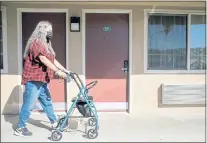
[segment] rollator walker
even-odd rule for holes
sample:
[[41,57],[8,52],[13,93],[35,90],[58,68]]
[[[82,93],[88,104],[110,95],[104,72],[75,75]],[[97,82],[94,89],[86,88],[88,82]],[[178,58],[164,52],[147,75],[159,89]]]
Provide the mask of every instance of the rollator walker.
[[[93,98],[92,96],[88,96],[88,91],[96,85],[98,81],[94,81],[84,86],[83,82],[78,75],[79,74],[73,73],[69,73],[68,75],[67,73],[67,78],[69,78],[72,80],[74,80],[79,89],[79,94],[78,92],[77,96],[72,99],[72,104],[71,106],[64,117],[60,118],[60,119],[56,128],[52,131],[51,135],[51,139],[54,141],[60,141],[62,138],[62,133],[64,130],[63,128],[70,117],[75,108],[77,108],[80,113],[81,113],[83,117],[89,118],[87,122],[87,126],[94,127],[87,131],[87,127],[86,126],[86,130],[87,138],[92,139],[93,139],[97,138],[98,134],[99,125],[98,121],[98,117],[96,108],[93,102]],[[67,82],[70,82],[68,79]]]

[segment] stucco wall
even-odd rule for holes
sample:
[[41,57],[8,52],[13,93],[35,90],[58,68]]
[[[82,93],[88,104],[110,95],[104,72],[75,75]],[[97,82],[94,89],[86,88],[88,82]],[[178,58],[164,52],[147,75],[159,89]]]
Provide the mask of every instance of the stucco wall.
[[[132,113],[135,115],[144,113],[146,111],[150,111],[159,113],[163,113],[165,112],[169,114],[176,113],[204,112],[204,107],[168,108],[158,108],[158,97],[160,94],[160,88],[161,84],[176,84],[181,83],[185,84],[194,83],[205,83],[205,78],[204,74],[144,74],[144,8],[149,9],[153,7],[153,6],[144,6],[144,4],[131,6],[129,5],[126,6],[122,5],[106,5],[66,4],[52,4],[48,5],[44,4],[26,4],[8,3],[4,2],[3,5],[7,6],[8,49],[8,74],[1,75],[1,111],[5,114],[12,113],[14,114],[19,112],[18,103],[22,104],[22,99],[21,90],[19,91],[20,86],[19,86],[21,77],[18,72],[18,66],[17,29],[17,8],[42,8],[46,7],[57,8],[68,8],[69,12],[69,16],[81,16],[82,12],[81,9],[106,9],[110,8],[115,9],[133,9],[133,39],[132,43],[133,47],[132,56],[132,66],[131,85]],[[82,37],[81,32],[77,33],[69,33],[69,48],[68,52],[69,56],[69,69],[78,73],[83,76],[82,61],[82,46],[81,39]],[[198,8],[194,3],[195,8],[189,4],[189,7],[173,7],[173,1],[171,4],[167,3],[167,7],[156,5],[156,8],[167,9],[193,9],[197,10],[201,9],[205,9],[205,2],[202,8],[200,3]],[[69,87],[70,94],[68,96],[69,101],[76,94],[77,90],[72,87],[76,86],[72,84]],[[187,6],[188,3],[184,4],[183,3],[180,5]]]

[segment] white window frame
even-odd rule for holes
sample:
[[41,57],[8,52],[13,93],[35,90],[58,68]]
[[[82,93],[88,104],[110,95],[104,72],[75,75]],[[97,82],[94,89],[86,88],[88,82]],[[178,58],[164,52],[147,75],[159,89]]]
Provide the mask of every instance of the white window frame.
[[2,39],[3,37],[3,69],[1,69],[1,73],[3,73],[3,74],[8,72],[8,64],[7,49],[7,13],[6,6],[1,6],[2,16],[2,34],[3,32],[2,37],[3,35]]
[[188,40],[187,45],[187,69],[185,70],[150,70],[146,69],[148,68],[148,14],[157,14],[155,13],[164,14],[187,14],[188,16],[188,26],[187,30],[188,33],[187,38],[190,39],[190,29],[191,15],[205,15],[205,11],[189,10],[171,10],[153,9],[145,9],[144,12],[144,73],[161,73],[159,74],[168,73],[184,73],[201,74],[205,74],[205,70],[190,70],[190,40]]

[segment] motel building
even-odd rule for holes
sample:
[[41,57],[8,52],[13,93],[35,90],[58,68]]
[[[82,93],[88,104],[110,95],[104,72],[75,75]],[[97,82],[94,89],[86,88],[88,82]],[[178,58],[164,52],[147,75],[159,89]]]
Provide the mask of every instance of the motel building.
[[[0,26],[1,64],[1,114],[19,114],[23,100],[23,96],[24,86],[21,85],[22,65],[23,54],[26,43],[37,23],[42,20],[47,20],[51,22],[53,27],[53,36],[52,41],[53,47],[56,53],[56,59],[69,70],[77,73],[86,84],[97,79],[98,84],[89,91],[89,95],[94,96],[94,102],[99,112],[125,112],[132,115],[141,115],[147,112],[158,114],[175,114],[202,113],[205,109],[205,74],[206,64],[205,59],[206,55],[205,30],[206,25],[205,14],[205,2],[186,1],[178,2],[152,2],[97,2],[93,1],[89,2],[58,2],[57,0],[48,2],[35,1],[31,2],[27,1],[17,2],[1,1],[1,8]],[[77,95],[79,90],[74,82],[67,83],[65,80],[54,78],[49,85],[53,101],[54,107],[56,113],[62,112],[68,109],[72,103],[71,99]],[[39,111],[43,111],[38,101],[33,112]]]

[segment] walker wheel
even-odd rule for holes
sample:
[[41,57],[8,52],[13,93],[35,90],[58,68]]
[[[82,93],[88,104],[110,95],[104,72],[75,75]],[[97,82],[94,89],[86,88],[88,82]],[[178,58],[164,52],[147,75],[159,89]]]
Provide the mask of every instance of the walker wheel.
[[56,131],[53,131],[51,135],[51,139],[54,141],[60,141],[62,138],[62,133],[60,131],[54,130]]
[[96,118],[90,118],[88,121],[88,125],[91,126],[95,126],[97,123]]
[[95,129],[89,129],[87,133],[87,137],[90,139],[94,139],[97,138],[98,134],[97,130]]

